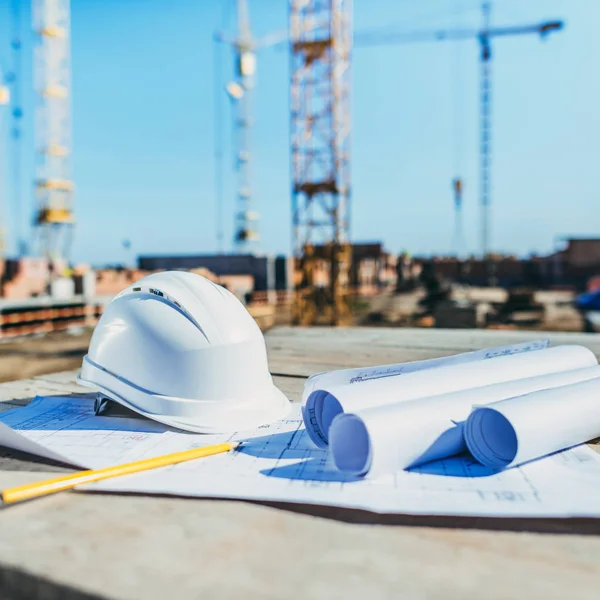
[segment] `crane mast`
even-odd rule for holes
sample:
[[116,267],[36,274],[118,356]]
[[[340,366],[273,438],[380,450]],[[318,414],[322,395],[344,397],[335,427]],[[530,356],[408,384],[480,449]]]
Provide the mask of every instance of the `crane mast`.
[[8,121],[7,107],[10,101],[10,92],[8,87],[3,84],[5,77],[2,67],[0,65],[0,260],[5,258],[6,244],[6,230],[5,201],[6,179],[4,169],[5,162],[4,157],[4,146],[2,142],[4,139],[5,125]]
[[[237,175],[237,188],[233,246],[237,253],[250,253],[257,251],[260,238],[258,227],[259,214],[255,210],[252,192],[251,163],[251,131],[253,123],[251,102],[255,85],[256,63],[257,50],[282,43],[286,34],[279,32],[267,35],[259,39],[254,38],[251,31],[247,0],[237,0],[237,31],[234,37],[228,38],[222,31],[215,34],[214,39],[217,45],[224,43],[232,47],[235,54],[235,63],[234,78],[226,86],[226,91],[231,101],[234,113],[234,140],[235,168]],[[216,126],[216,142],[215,146],[217,194],[218,228],[217,237],[220,251],[222,249],[222,234],[221,218],[223,189],[222,178],[222,142],[218,139],[221,134],[219,100],[217,96],[215,108]],[[219,53],[215,52],[215,72],[217,81],[220,67]]]
[[10,86],[10,109],[11,116],[10,137],[12,142],[11,155],[11,167],[10,186],[11,192],[10,203],[14,216],[14,229],[19,255],[26,255],[27,244],[23,227],[23,207],[21,156],[22,123],[23,113],[21,101],[22,75],[22,0],[11,0],[10,6],[11,12],[11,69],[7,76],[7,80]]
[[[291,113],[292,229],[294,254],[301,279],[296,292],[294,323],[312,324],[322,321],[335,326],[347,321],[350,313],[347,298],[351,258],[350,235],[350,64],[352,45],[352,0],[290,0],[291,81],[290,93]],[[327,284],[317,285],[316,271],[319,264],[325,264],[328,272]]]
[[35,128],[36,179],[35,184],[37,206],[34,220],[36,244],[42,254],[54,262],[63,260],[68,257],[74,220],[73,207],[74,184],[71,178],[71,71],[70,48],[70,0],[32,0],[33,26],[36,37],[34,52],[34,87],[36,95]]
[[490,2],[484,2],[482,6],[483,20],[483,27],[479,37],[481,49],[480,62],[480,192],[481,218],[481,245],[482,257],[486,264],[487,278],[490,285],[494,284],[493,262],[490,256],[490,242],[491,164],[491,85],[492,81],[491,74],[491,51],[490,36],[491,6]]
[[250,137],[252,123],[251,110],[251,103],[256,65],[255,42],[252,37],[250,25],[247,0],[237,0],[238,32],[237,37],[232,43],[236,56],[235,79],[227,85],[227,91],[232,101],[235,113],[234,121],[235,153],[236,168],[238,175],[237,200],[234,229],[234,247],[238,253],[247,253],[255,249],[260,239],[257,226],[259,215],[253,208],[251,178],[251,160]]

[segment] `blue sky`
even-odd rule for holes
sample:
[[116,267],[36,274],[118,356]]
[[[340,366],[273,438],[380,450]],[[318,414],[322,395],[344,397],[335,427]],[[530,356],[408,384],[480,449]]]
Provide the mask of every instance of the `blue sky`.
[[[217,248],[213,143],[213,76],[212,33],[221,21],[223,0],[72,0],[74,170],[77,225],[72,258],[97,264],[121,261],[127,258],[120,241],[130,238],[134,253],[179,253],[212,252]],[[557,235],[600,235],[598,163],[600,127],[600,80],[597,67],[600,45],[595,26],[600,20],[600,3],[595,0],[494,0],[493,25],[528,23],[557,18],[566,20],[566,29],[542,42],[535,36],[498,40],[493,47],[493,250],[525,254],[552,250]],[[460,172],[465,184],[464,219],[468,250],[479,251],[478,162],[478,47],[475,41],[355,49],[353,67],[353,237],[356,241],[382,239],[391,251],[406,249],[416,254],[449,253],[453,248],[451,179]],[[254,194],[261,219],[262,251],[287,252],[290,247],[290,199],[288,133],[288,59],[286,50],[266,49],[259,55],[253,131]],[[480,25],[479,0],[355,0],[355,30],[391,25],[407,32]],[[257,37],[287,27],[286,0],[250,0],[251,20]],[[25,118],[23,139],[25,216],[31,214],[32,147],[31,68],[24,69]],[[226,248],[231,248],[235,185],[227,159],[225,218]],[[0,0],[0,59],[9,56],[7,26],[8,0]],[[10,249],[15,250],[15,210],[9,196],[6,207]],[[24,62],[30,63],[31,35],[25,37]],[[224,135],[226,157],[230,157],[230,125]]]

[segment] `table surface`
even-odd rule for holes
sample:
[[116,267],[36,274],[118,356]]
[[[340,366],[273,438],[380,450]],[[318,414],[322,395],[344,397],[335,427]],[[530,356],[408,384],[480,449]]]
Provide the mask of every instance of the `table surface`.
[[[500,519],[385,516],[359,511],[311,506],[72,492],[0,509],[0,597],[5,598],[178,598],[282,598],[299,596],[324,600],[337,597],[479,599],[597,597],[600,580],[600,521],[585,519]],[[323,370],[415,360],[539,338],[541,334],[509,331],[384,329],[380,328],[328,329],[276,328],[267,334],[270,363],[277,385],[293,400],[299,400],[304,376]],[[26,405],[36,394],[51,395],[86,392],[75,383],[75,371],[0,384],[0,411]],[[65,468],[0,448],[0,488],[30,482]],[[572,343],[584,344],[600,356],[600,334],[549,334],[553,344]]]

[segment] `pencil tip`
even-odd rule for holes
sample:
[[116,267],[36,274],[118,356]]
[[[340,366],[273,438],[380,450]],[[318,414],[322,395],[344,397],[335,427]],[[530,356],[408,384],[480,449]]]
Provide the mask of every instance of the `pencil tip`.
[[243,444],[244,443],[240,441],[238,442],[232,442],[231,445],[232,449],[235,450],[240,448]]

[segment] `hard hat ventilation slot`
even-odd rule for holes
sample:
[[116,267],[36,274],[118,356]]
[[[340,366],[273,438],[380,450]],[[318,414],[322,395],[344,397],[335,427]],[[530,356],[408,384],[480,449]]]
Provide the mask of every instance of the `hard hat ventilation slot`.
[[122,291],[117,297],[127,294],[150,294],[159,298],[172,306],[182,314],[198,328],[206,338],[206,334],[204,330],[198,322],[186,308],[179,302],[166,293],[156,288],[150,287],[146,288],[146,287],[137,286],[127,290]]

